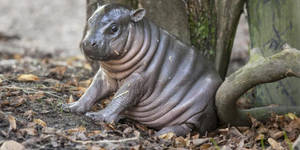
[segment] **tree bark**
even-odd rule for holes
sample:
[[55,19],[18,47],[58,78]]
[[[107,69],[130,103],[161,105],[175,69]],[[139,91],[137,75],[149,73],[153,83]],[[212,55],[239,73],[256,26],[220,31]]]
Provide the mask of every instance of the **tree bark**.
[[300,114],[300,107],[294,106],[274,106],[257,108],[245,110],[241,110],[237,108],[236,103],[239,97],[243,95],[246,91],[257,85],[276,81],[280,80],[286,77],[292,77],[290,76],[300,77],[300,51],[293,49],[286,49],[281,52],[268,57],[263,57],[258,53],[259,49],[256,49],[251,51],[250,59],[249,63],[228,77],[222,84],[218,90],[216,96],[216,105],[219,117],[222,123],[229,123],[233,125],[245,125],[249,124],[248,119],[248,114],[260,120],[267,119],[272,112],[279,113],[295,112]]
[[244,4],[245,4],[245,0],[215,0],[216,9],[217,13],[217,34],[216,49],[216,53],[215,66],[221,77],[223,79],[225,78],[228,68],[229,60],[230,62],[231,51],[237,26],[239,21],[240,16],[242,12]]
[[152,21],[170,33],[174,35],[179,39],[184,42],[188,44],[190,44],[190,35],[188,23],[188,17],[186,12],[185,3],[181,0],[139,0],[140,6],[138,7],[142,7],[146,9],[146,16]]
[[[282,46],[286,43],[292,47],[300,50],[300,41],[299,43],[300,35],[300,1],[272,0],[263,1],[261,0],[248,0],[247,3],[248,14],[250,30],[251,48],[260,48],[262,51],[261,57],[267,57],[279,52],[282,50]],[[251,99],[255,106],[264,106],[273,104],[295,106],[295,105],[300,106],[300,79],[296,78],[288,78],[272,83],[264,84],[256,87],[246,95]]]

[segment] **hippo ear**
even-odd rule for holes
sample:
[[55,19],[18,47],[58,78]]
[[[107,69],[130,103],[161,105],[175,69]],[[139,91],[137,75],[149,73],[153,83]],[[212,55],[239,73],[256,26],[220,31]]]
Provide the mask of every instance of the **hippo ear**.
[[133,9],[130,13],[130,16],[132,21],[137,22],[141,20],[142,20],[146,13],[145,9],[141,8],[138,9],[134,10]]

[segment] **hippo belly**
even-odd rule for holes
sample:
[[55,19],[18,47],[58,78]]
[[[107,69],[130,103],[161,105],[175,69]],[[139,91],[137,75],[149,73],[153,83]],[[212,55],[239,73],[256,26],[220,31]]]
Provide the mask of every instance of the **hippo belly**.
[[[150,127],[158,129],[168,126],[172,126],[189,122],[194,126],[198,126],[199,122],[199,117],[201,117],[201,113],[210,103],[208,102],[214,99],[214,91],[209,91],[210,85],[214,82],[213,77],[209,77],[210,75],[206,66],[209,66],[209,63],[204,63],[202,62],[204,58],[193,49],[186,46],[179,41],[176,40],[163,30],[160,33],[160,43],[165,45],[159,45],[154,56],[150,62],[148,68],[141,73],[146,75],[146,78],[149,78],[148,83],[144,84],[148,87],[148,92],[144,96],[139,102],[139,103],[124,113],[130,118],[136,120]],[[204,99],[203,96],[207,96]],[[216,120],[212,121],[216,123]]]

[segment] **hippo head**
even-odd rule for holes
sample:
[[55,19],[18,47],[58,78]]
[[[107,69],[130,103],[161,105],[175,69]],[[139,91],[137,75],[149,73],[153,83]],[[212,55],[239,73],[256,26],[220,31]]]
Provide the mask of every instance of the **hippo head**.
[[98,8],[94,13],[88,20],[88,25],[87,32],[81,44],[82,49],[85,55],[89,58],[93,60],[98,60],[103,61],[117,59],[123,56],[126,52],[124,48],[128,39],[130,24],[138,22],[142,20],[145,15],[145,10],[143,9],[131,10],[121,5],[115,4],[108,4],[102,6]]

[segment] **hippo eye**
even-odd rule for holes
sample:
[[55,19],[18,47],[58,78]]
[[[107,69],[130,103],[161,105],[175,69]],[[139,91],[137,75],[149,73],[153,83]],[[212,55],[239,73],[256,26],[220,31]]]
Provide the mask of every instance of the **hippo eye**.
[[118,26],[116,24],[112,24],[111,27],[111,33],[114,33],[118,31]]

